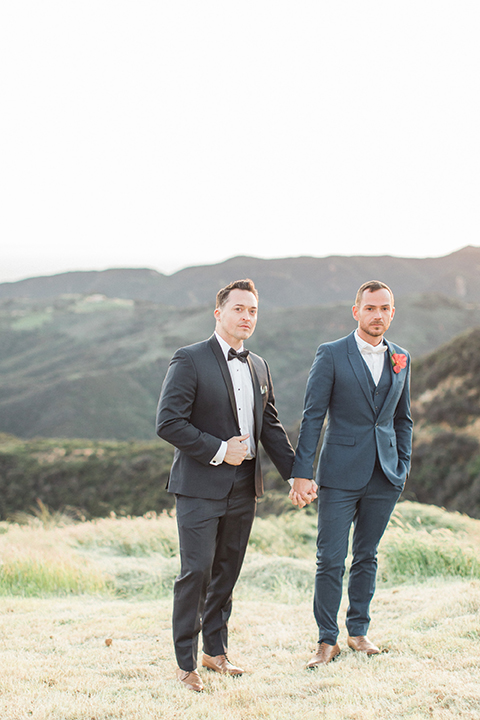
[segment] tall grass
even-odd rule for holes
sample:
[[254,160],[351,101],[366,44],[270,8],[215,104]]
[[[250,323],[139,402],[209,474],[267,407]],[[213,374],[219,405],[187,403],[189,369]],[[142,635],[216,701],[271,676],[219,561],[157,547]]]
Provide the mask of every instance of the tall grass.
[[381,580],[392,582],[419,581],[431,577],[452,577],[475,578],[480,577],[480,553],[475,549],[457,537],[450,530],[418,531],[412,531],[408,529],[395,528],[388,533],[382,548]]
[[480,521],[472,519],[458,513],[449,513],[437,507],[404,502],[398,505],[392,517],[391,522],[381,546],[380,559],[380,578],[385,581],[396,582],[420,581],[432,577],[453,577],[476,578],[480,577]]
[[4,559],[0,567],[0,594],[6,595],[37,596],[75,594],[105,594],[111,591],[113,585],[111,580],[98,569],[72,560],[70,556],[59,557],[42,554],[36,556],[32,553],[28,556],[15,555]]
[[140,517],[122,517],[118,518],[112,513],[109,518],[100,519],[78,525],[70,533],[70,537],[74,538],[79,547],[87,549],[104,549],[120,555],[139,557],[147,557],[156,552],[169,559],[178,553],[178,543],[175,520],[173,514],[165,511],[160,516],[152,512]]
[[[112,517],[73,524],[71,518],[49,514],[46,508],[39,509],[27,524],[2,523],[0,529],[0,594],[40,595],[87,593],[115,594],[129,598],[160,598],[169,596],[179,567],[177,531],[174,513],[148,514],[142,517],[122,518]],[[398,505],[380,547],[379,558],[379,582],[394,584],[420,581],[433,577],[480,578],[480,521],[434,507],[405,502]],[[263,517],[255,519],[246,559],[236,591],[237,597],[246,598],[252,595],[281,602],[298,602],[310,599],[314,583],[316,544],[316,516],[292,510],[279,517]]]

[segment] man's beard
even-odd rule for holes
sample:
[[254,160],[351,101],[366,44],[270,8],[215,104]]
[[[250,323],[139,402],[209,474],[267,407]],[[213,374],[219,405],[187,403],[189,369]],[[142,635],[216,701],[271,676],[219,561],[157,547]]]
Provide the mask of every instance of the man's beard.
[[377,337],[383,335],[385,332],[385,327],[382,323],[382,325],[377,328],[379,329],[374,329],[370,326],[363,328],[364,332],[372,337]]

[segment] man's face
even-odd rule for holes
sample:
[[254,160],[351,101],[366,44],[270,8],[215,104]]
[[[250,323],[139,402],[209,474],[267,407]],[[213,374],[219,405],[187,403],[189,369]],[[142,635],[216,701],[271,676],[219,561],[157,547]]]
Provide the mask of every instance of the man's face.
[[395,309],[392,303],[392,297],[388,290],[384,289],[380,289],[372,292],[367,290],[364,292],[359,306],[353,306],[352,310],[354,318],[358,323],[358,335],[365,341],[373,345],[378,344],[389,327],[395,313]]
[[216,330],[219,335],[235,349],[239,349],[242,345],[243,341],[247,339],[252,335],[256,325],[258,305],[257,300],[254,294],[247,290],[233,289],[230,292],[226,302],[221,308],[216,308],[214,312],[216,320]]

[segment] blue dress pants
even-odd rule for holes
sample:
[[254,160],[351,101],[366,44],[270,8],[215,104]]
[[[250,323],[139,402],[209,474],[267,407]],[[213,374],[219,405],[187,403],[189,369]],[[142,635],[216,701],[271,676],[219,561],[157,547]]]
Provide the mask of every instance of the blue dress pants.
[[377,566],[377,549],[396,503],[403,489],[390,483],[377,463],[368,485],[356,490],[347,490],[320,486],[319,500],[317,555],[317,568],[315,582],[314,613],[319,629],[319,641],[335,645],[339,631],[337,620],[342,594],[342,585],[348,548],[350,528],[353,522],[352,561],[348,582],[349,605],[346,618],[347,633],[353,637],[367,634],[370,620],[369,607],[375,590]]

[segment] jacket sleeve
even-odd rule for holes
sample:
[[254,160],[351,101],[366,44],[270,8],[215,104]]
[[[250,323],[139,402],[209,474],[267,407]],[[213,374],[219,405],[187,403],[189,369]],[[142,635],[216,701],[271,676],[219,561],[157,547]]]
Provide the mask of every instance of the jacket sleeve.
[[204,465],[208,465],[219,449],[222,441],[210,434],[201,431],[190,422],[192,410],[196,397],[197,379],[197,372],[193,361],[189,354],[184,349],[180,349],[174,355],[170,363],[162,388],[157,411],[156,432],[162,438]]
[[308,378],[305,395],[304,408],[296,451],[296,457],[292,472],[294,477],[299,477],[313,479],[314,475],[314,462],[322,428],[329,404],[334,382],[334,365],[331,351],[326,345],[321,345],[318,349]]
[[404,463],[406,470],[407,477],[410,469],[412,446],[412,437],[413,421],[410,412],[410,358],[408,355],[408,363],[407,376],[402,393],[396,408],[394,418],[394,423],[397,445],[397,452],[399,460]]

